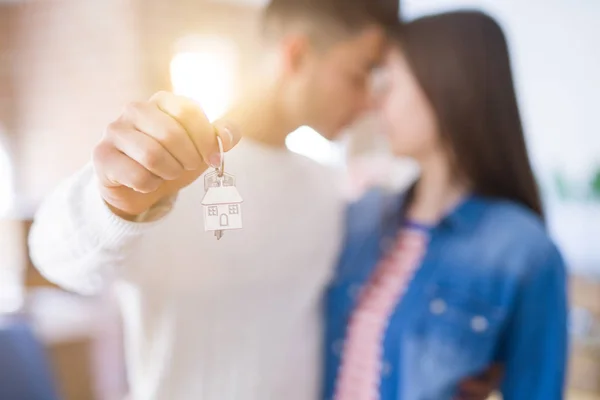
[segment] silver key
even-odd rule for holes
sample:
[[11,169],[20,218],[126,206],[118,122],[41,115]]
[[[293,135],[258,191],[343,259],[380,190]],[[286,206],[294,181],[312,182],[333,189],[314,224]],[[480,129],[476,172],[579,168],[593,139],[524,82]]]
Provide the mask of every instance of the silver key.
[[232,174],[223,173],[223,177],[219,177],[218,171],[212,171],[214,172],[207,173],[204,178],[204,189],[206,193],[210,187],[229,186],[235,186],[235,178]]
[[242,229],[242,204],[243,200],[235,185],[235,177],[224,172],[224,154],[221,138],[217,136],[221,157],[221,165],[212,172],[205,175],[204,182],[205,193],[202,203],[204,210],[205,231],[214,231],[218,241],[222,238],[225,230]]

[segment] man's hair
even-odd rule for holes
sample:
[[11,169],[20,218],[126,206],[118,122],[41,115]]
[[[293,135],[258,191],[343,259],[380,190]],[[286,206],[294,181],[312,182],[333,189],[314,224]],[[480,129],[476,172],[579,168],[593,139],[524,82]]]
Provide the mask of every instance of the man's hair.
[[377,25],[387,30],[399,24],[399,0],[271,0],[265,10],[263,16],[263,29],[267,38],[279,38],[295,29],[304,29],[308,34],[313,36],[317,39],[331,38],[358,33],[369,26]]

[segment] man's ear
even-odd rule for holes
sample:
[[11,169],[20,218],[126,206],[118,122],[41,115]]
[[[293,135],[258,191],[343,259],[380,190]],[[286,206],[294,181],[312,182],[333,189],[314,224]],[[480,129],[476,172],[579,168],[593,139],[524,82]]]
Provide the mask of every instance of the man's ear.
[[310,41],[307,35],[296,34],[294,35],[288,35],[282,42],[282,65],[285,74],[293,75],[303,68],[311,55],[312,50]]

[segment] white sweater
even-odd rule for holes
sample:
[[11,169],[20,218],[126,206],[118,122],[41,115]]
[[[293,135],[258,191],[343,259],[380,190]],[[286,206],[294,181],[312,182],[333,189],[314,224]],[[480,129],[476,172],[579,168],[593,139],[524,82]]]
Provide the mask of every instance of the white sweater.
[[35,264],[46,277],[65,288],[85,294],[96,294],[110,282],[119,299],[124,319],[129,377],[133,400],[316,400],[319,396],[321,372],[321,295],[332,273],[340,246],[343,201],[329,170],[301,156],[282,150],[268,148],[246,139],[226,155],[226,172],[236,175],[238,189],[243,197],[244,229],[237,231],[227,231],[220,241],[204,230],[201,201],[204,193],[202,178],[181,192],[174,204],[166,204],[166,215],[154,222],[134,223],[124,221],[110,212],[99,195],[91,165],[64,183],[40,207],[30,237],[31,255]]

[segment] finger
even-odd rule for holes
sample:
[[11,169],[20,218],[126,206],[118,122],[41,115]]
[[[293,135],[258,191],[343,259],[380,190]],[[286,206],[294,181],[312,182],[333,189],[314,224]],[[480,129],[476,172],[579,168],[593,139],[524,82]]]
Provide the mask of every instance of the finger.
[[[214,130],[216,135],[220,136],[223,146],[223,151],[226,152],[232,149],[238,143],[241,138],[240,130],[238,129],[236,125],[229,121],[223,120],[218,120],[213,123]],[[221,154],[217,146],[217,151],[211,154],[208,159],[209,164],[213,166],[218,166],[221,162],[220,158]]]
[[109,187],[125,186],[138,192],[143,193],[151,193],[157,190],[163,182],[161,178],[155,175],[131,158],[121,152],[115,147],[106,142],[106,144],[101,144],[96,147],[94,153],[94,165],[99,166],[99,172],[103,178],[101,183]]
[[481,393],[477,393],[465,391],[460,390],[456,396],[455,396],[454,400],[484,400],[488,399],[492,392]]
[[502,379],[503,373],[503,369],[502,365],[494,364],[477,376],[461,381],[460,388],[469,391],[489,393],[498,387]]
[[109,127],[107,135],[118,150],[134,160],[155,175],[165,180],[173,180],[178,178],[183,171],[183,167],[175,158],[172,154],[163,147],[161,143],[152,137],[132,128],[122,128],[116,129]]
[[486,380],[477,379],[473,379],[469,379],[461,382],[459,386],[462,391],[471,392],[482,392],[486,390],[490,391],[491,383]]
[[132,122],[135,128],[156,140],[187,170],[196,170],[202,167],[203,161],[193,142],[183,126],[175,119],[160,109],[156,103],[148,102],[143,103],[131,103],[127,108],[125,112],[126,118]]
[[149,101],[156,103],[161,110],[172,117],[183,127],[194,144],[197,151],[202,157],[206,163],[209,156],[219,150],[214,135],[214,129],[199,105],[191,100],[165,92],[157,92]]
[[487,400],[488,398],[488,396],[473,395],[469,394],[461,393],[453,400]]
[[487,373],[488,373],[488,378],[494,382],[498,383],[502,380],[504,373],[504,368],[502,364],[495,364],[490,367],[490,368]]
[[227,152],[240,140],[239,130],[231,123],[222,120],[215,122],[214,126],[210,123],[202,110],[196,103],[191,100],[165,92],[158,92],[151,100],[157,102],[159,108],[166,112],[174,118],[185,128],[205,162],[214,166],[220,164],[219,154],[220,154],[218,143],[216,139],[216,134],[221,137],[223,144],[223,151]]

